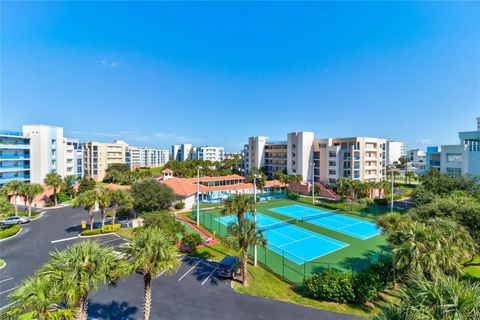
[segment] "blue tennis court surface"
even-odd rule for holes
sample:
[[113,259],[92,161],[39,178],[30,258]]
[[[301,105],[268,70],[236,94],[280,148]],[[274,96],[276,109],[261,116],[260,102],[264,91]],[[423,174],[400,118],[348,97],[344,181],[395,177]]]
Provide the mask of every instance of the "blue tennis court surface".
[[[257,212],[257,224],[259,228],[265,228],[264,235],[267,240],[267,246],[270,250],[274,251],[298,264],[302,264],[306,262],[320,257],[348,246],[348,244],[316,233],[308,230],[288,223],[283,225],[282,221]],[[223,216],[215,219],[224,225],[228,225],[236,220],[236,216]],[[271,229],[267,228],[278,223],[281,224]],[[253,218],[250,213],[245,216],[249,219]]]
[[309,223],[316,225],[341,233],[363,240],[376,236],[380,234],[380,229],[373,223],[339,214],[334,211],[330,211],[313,208],[301,205],[291,205],[287,206],[269,209],[274,212],[299,220],[304,220]]

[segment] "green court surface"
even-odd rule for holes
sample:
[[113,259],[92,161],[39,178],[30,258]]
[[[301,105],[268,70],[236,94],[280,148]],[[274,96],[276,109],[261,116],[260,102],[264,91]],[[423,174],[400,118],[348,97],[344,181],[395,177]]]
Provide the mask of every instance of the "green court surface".
[[[258,248],[258,261],[266,266],[278,274],[295,283],[299,284],[304,277],[321,271],[325,269],[335,269],[352,273],[367,267],[370,263],[389,256],[386,239],[381,235],[376,236],[363,240],[316,225],[307,222],[295,221],[295,226],[303,228],[339,241],[348,244],[348,246],[313,260],[302,263],[296,263],[291,260],[288,252],[282,253],[281,250],[272,250],[262,247]],[[276,219],[286,221],[288,217],[271,211],[270,209],[300,204],[304,206],[315,208],[323,208],[320,206],[315,206],[300,202],[282,199],[265,202],[257,203],[257,212],[258,212]],[[220,236],[225,236],[227,232],[226,226],[218,222],[217,218],[223,216],[220,209],[202,210],[200,214],[200,221],[203,226]],[[370,218],[352,214],[342,213],[345,217],[352,217],[356,219],[374,222],[374,220]],[[191,211],[195,216],[195,210]]]

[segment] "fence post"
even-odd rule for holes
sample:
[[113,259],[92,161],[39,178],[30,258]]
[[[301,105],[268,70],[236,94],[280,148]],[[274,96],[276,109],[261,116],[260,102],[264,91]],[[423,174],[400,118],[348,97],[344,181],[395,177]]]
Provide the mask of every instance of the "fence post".
[[284,278],[285,276],[285,263],[284,250],[282,250],[282,274]]
[[304,261],[304,277],[306,277],[306,271],[307,267],[306,269],[307,263],[307,261]]

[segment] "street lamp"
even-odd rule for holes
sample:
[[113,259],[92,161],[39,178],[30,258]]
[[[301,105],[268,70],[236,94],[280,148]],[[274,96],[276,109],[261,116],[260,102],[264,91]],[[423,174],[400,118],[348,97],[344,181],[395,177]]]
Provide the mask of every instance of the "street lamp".
[[314,175],[315,163],[313,162],[311,163],[312,169],[312,204],[315,205],[315,186]]
[[[259,179],[262,177],[261,174],[255,173],[253,175],[253,179],[254,197],[254,203],[253,218],[255,225],[255,229],[256,227],[256,221],[257,223],[256,214],[256,182],[257,178]],[[254,266],[257,266],[257,246],[255,243],[253,254],[253,262]],[[255,232],[256,234],[256,229]]]
[[199,166],[197,168],[197,184],[196,205],[197,205],[196,212],[196,221],[197,227],[200,223],[200,201],[199,194],[200,176],[200,170],[203,167]]

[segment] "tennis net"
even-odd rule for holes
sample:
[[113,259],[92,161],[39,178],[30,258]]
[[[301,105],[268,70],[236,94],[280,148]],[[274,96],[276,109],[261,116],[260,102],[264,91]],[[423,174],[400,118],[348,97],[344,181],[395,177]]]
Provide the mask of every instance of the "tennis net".
[[296,220],[296,219],[291,218],[293,219],[284,220],[284,221],[277,222],[267,225],[263,226],[259,226],[258,229],[262,231],[265,231],[281,227],[288,225],[294,224]]
[[338,210],[334,210],[334,211],[325,212],[314,214],[309,215],[302,217],[299,219],[298,220],[303,222],[320,218],[324,218],[329,216],[336,215]]

